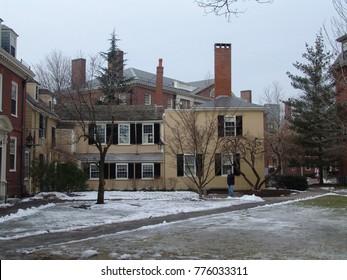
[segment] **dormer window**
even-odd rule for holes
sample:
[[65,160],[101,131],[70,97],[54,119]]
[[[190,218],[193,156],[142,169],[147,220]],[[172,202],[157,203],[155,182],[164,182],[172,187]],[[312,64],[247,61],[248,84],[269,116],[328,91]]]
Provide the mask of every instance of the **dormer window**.
[[347,41],[343,41],[345,42],[342,42],[342,51],[344,60],[346,60],[347,58]]
[[36,85],[35,98],[36,101],[40,100],[39,99],[39,87],[40,86]]

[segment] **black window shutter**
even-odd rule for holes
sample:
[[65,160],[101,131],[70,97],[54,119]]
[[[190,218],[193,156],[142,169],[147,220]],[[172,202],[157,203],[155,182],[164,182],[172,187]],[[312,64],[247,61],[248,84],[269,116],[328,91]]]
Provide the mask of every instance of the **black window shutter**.
[[235,176],[239,176],[241,175],[240,170],[241,172],[240,167],[240,154],[235,154],[234,157],[234,163],[233,161],[234,169],[234,174]]
[[181,177],[184,176],[184,155],[182,154],[177,154],[177,177]]
[[136,130],[135,124],[130,124],[130,144],[136,144],[136,133],[135,128]]
[[90,170],[89,166],[91,166],[87,163],[82,163],[82,168],[83,172],[87,175],[87,178],[90,178]]
[[238,136],[242,136],[243,131],[242,127],[243,125],[242,116],[236,116],[236,135]]
[[109,179],[109,170],[110,164],[109,163],[105,163],[104,166],[104,179]]
[[141,163],[135,163],[135,178],[137,179],[141,179],[142,176]]
[[160,178],[161,174],[160,173],[160,163],[154,163],[154,178]]
[[203,159],[202,154],[197,154],[195,159],[196,163],[196,176],[202,176],[203,174]]
[[110,124],[106,124],[106,143],[108,143],[110,136],[111,138],[112,130],[112,125]]
[[136,141],[137,139],[137,144],[142,144],[142,124],[137,124],[136,126],[136,130],[137,138]]
[[115,179],[116,177],[116,164],[114,163],[110,163],[109,166],[109,178],[111,179]]
[[154,126],[154,142],[155,144],[159,143],[160,137],[160,125],[159,123],[155,123]]
[[91,145],[95,144],[95,138],[94,140],[95,130],[95,124],[89,124],[88,129],[88,144]]
[[222,115],[218,115],[218,135],[219,139],[220,137],[224,137],[224,116]]
[[128,177],[129,179],[133,179],[134,177],[134,163],[129,163],[128,166]]
[[216,153],[215,156],[215,174],[216,176],[220,176],[222,175],[221,164],[221,155],[220,153]]
[[113,139],[112,144],[118,144],[118,125],[116,124],[114,124],[113,129]]

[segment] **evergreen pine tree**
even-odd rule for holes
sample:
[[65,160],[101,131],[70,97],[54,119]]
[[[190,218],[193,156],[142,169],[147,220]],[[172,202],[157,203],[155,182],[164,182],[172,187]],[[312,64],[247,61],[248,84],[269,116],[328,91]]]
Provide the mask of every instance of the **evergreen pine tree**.
[[319,168],[319,173],[320,183],[323,184],[323,169],[331,166],[338,160],[341,155],[341,148],[343,144],[338,120],[341,109],[336,102],[336,97],[335,82],[331,70],[331,66],[332,54],[325,50],[323,36],[317,35],[314,47],[306,45],[307,52],[302,55],[306,63],[297,62],[293,64],[295,68],[301,72],[302,76],[287,73],[292,82],[291,83],[294,88],[301,91],[301,95],[297,98],[290,99],[290,103],[292,108],[292,115],[289,121],[289,128],[294,131],[296,144],[303,148],[304,153],[305,163],[307,166]]
[[102,68],[99,72],[99,76],[97,77],[100,83],[101,89],[104,94],[104,102],[114,104],[119,104],[122,102],[119,98],[119,93],[126,93],[130,91],[130,87],[129,82],[133,79],[125,77],[123,72],[125,61],[123,57],[124,53],[118,48],[117,44],[118,40],[114,30],[111,35],[110,42],[110,49],[106,52],[101,52],[102,59],[103,57],[107,63],[107,66]]

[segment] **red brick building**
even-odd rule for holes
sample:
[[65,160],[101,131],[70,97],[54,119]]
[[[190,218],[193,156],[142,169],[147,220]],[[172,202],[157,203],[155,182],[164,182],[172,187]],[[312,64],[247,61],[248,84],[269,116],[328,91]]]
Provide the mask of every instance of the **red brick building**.
[[2,24],[0,19],[1,48],[0,49],[0,177],[1,181],[0,186],[2,201],[6,196],[10,197],[21,196],[23,193],[23,172],[24,160],[25,138],[25,129],[24,125],[26,97],[26,82],[33,79],[34,73],[20,61],[16,59],[16,39],[18,35],[10,28]]

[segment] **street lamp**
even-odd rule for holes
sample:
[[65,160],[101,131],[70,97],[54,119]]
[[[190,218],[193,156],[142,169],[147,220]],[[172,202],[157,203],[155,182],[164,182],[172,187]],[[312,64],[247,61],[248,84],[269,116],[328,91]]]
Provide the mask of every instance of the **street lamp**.
[[158,145],[158,149],[161,150],[165,144],[160,138],[157,144]]

